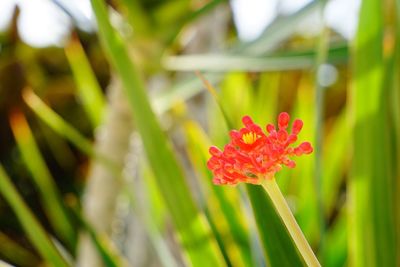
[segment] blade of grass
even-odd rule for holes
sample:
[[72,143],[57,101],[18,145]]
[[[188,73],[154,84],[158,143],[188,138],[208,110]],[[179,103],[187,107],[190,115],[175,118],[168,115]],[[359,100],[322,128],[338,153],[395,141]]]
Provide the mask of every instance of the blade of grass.
[[172,151],[171,145],[166,138],[152,110],[142,81],[136,68],[129,57],[127,49],[124,44],[121,37],[112,27],[109,20],[107,8],[105,4],[102,0],[92,0],[91,2],[97,21],[99,28],[99,34],[106,52],[112,65],[120,76],[127,96],[132,108],[134,120],[141,136],[148,159],[157,180],[158,185],[170,212],[177,231],[179,234],[181,244],[193,266],[219,266],[223,265],[222,257],[203,215],[199,210],[194,201],[187,185],[181,169]]
[[276,119],[278,102],[280,79],[282,74],[278,72],[273,73],[264,73],[260,75],[259,82],[258,86],[255,89],[250,101],[252,104],[251,110],[254,112],[252,117],[256,121],[261,121],[263,120],[268,121],[272,121],[275,117]]
[[65,169],[71,169],[77,164],[77,160],[71,149],[68,145],[66,140],[57,134],[53,131],[45,124],[40,120],[38,122],[38,135],[40,135],[51,151],[51,153],[57,162],[59,166]]
[[120,168],[120,164],[112,161],[106,156],[99,153],[94,150],[92,143],[81,134],[48,106],[30,89],[25,89],[23,92],[23,99],[30,109],[48,126],[58,134],[68,140],[84,153],[93,158],[99,161],[106,166],[115,173],[119,173]]
[[14,240],[1,231],[0,233],[0,252],[1,258],[5,259],[10,262],[19,266],[25,266],[32,265],[36,266],[40,264],[40,260],[37,256],[27,249],[23,247]]
[[57,250],[49,238],[45,231],[36,219],[17,191],[13,184],[11,182],[2,165],[0,165],[0,191],[6,200],[13,209],[19,220],[28,237],[34,246],[37,250],[50,266],[59,267],[67,267],[69,266]]
[[91,142],[81,135],[78,131],[68,124],[57,114],[48,106],[34,93],[32,89],[28,88],[23,91],[23,99],[28,106],[41,120],[60,135],[71,141],[74,144],[81,150],[85,152],[86,154],[94,156],[95,154]]
[[304,261],[288,232],[281,218],[277,212],[269,195],[265,192],[261,186],[246,185],[247,192],[249,196],[257,225],[259,235],[261,239],[268,262],[270,266],[306,266]]
[[318,249],[322,250],[325,244],[325,235],[326,227],[325,222],[323,201],[322,188],[323,162],[323,140],[324,112],[325,102],[324,102],[326,86],[324,86],[320,72],[324,64],[327,64],[329,49],[330,32],[326,24],[324,14],[326,4],[326,0],[321,0],[323,3],[319,11],[319,16],[322,22],[322,27],[319,38],[316,56],[316,60],[315,64],[316,68],[315,78],[315,133],[314,156],[315,162],[314,177],[317,205],[318,226],[319,230]]
[[16,140],[23,159],[32,176],[33,180],[36,184],[39,190],[42,204],[51,223],[54,229],[70,249],[74,249],[76,244],[76,233],[71,224],[70,218],[67,214],[57,187],[51,174],[47,167],[45,162],[35,141],[31,131],[24,115],[20,110],[14,110],[10,116],[10,125]]
[[219,99],[217,95],[217,93],[213,86],[211,84],[200,72],[196,71],[196,76],[200,78],[202,82],[206,89],[207,89],[217,102],[217,103],[220,108],[221,112],[223,115],[227,124],[228,128],[233,129],[233,125],[231,121],[230,121],[227,113]]
[[243,223],[244,218],[239,212],[237,207],[238,203],[233,202],[228,194],[230,192],[222,187],[218,187],[212,184],[212,177],[206,166],[209,155],[208,148],[212,145],[202,130],[194,121],[188,121],[184,123],[184,128],[189,156],[193,164],[202,176],[206,188],[204,191],[209,192],[206,196],[211,215],[218,223],[216,227],[221,234],[223,244],[234,266],[252,266],[252,260],[249,239],[249,234]]
[[[319,224],[319,214],[316,185],[314,177],[315,173],[315,155],[314,153],[306,157],[301,157],[296,159],[296,163],[299,167],[292,175],[291,181],[291,186],[295,188],[294,194],[298,196],[296,204],[296,218],[303,232],[311,244],[315,244],[319,242],[320,227]],[[295,109],[292,115],[307,122],[302,129],[301,138],[307,140],[315,140],[315,113],[315,101],[314,78],[306,73],[303,73],[297,91],[298,95],[295,104]]]
[[[250,71],[254,72],[271,71],[277,71],[303,69],[308,69],[315,66],[315,61],[317,57],[315,50],[311,50],[307,51],[302,51],[285,53],[273,54],[266,56],[259,57],[236,54],[207,54],[175,56],[169,56],[163,60],[163,65],[166,69],[174,71],[193,71],[197,70],[213,72],[240,71]],[[327,62],[334,64],[343,63],[348,60],[347,47],[345,44],[329,49],[328,60]]]
[[[244,115],[248,115],[252,116],[255,115],[255,110],[253,110],[253,104],[252,100],[254,100],[253,95],[255,91],[252,82],[247,73],[234,72],[226,75],[224,79],[221,83],[221,88],[219,98],[223,100],[223,104],[230,107],[236,107],[230,109],[228,114],[230,119],[233,121],[234,125],[229,129],[235,129],[238,125],[242,125],[242,118]],[[264,104],[268,104],[268,100],[264,100]],[[263,121],[265,120],[263,117]]]
[[392,172],[391,160],[393,155],[390,150],[393,143],[390,135],[391,127],[388,109],[390,86],[384,83],[384,76],[387,75],[383,55],[384,15],[383,2],[378,0],[364,0],[361,5],[358,28],[354,44],[354,58],[350,113],[353,129],[353,159],[350,184],[351,212],[349,219],[350,247],[351,251],[350,264],[354,266],[396,266],[396,250],[394,208],[393,203],[395,203],[394,193],[395,177]]
[[322,265],[328,267],[344,266],[348,266],[346,263],[348,256],[348,245],[347,247],[348,239],[347,220],[346,211],[343,207],[339,212],[338,218],[336,220],[334,224],[329,226],[329,231],[326,236],[326,246],[321,250]]
[[78,95],[82,103],[83,107],[91,122],[93,127],[97,127],[101,122],[103,117],[105,105],[105,100],[100,87],[93,72],[88,59],[77,36],[74,35],[71,40],[65,48],[65,53],[72,70],[73,76],[77,85]]
[[[400,34],[400,0],[396,0],[395,3],[396,18],[395,27],[396,28],[394,41],[395,40],[394,48],[395,50],[394,54],[392,58],[393,69],[389,74],[394,76],[392,76],[392,85],[393,89],[391,98],[393,111],[392,112],[394,124],[395,135],[394,140],[396,141],[395,154],[393,157],[393,165],[395,168],[395,175],[400,178],[400,167],[396,163],[400,157],[400,73]],[[396,220],[396,239],[398,244],[400,237],[400,212],[398,208],[400,205],[400,194],[396,194],[395,203],[395,207],[397,207],[395,212]],[[396,179],[394,186],[395,189],[400,188],[400,179]],[[397,265],[400,265],[400,253],[397,253]]]
[[261,184],[268,194],[271,199],[273,203],[275,208],[286,227],[292,239],[308,267],[309,266],[318,267],[320,265],[312,249],[297,223],[288,205],[277,184],[275,178],[270,179],[264,179]]
[[322,190],[324,209],[325,216],[329,216],[333,211],[338,201],[339,191],[349,164],[348,148],[350,145],[350,132],[348,128],[348,122],[346,116],[346,110],[344,110],[335,121],[324,143],[325,148],[324,155],[324,165],[322,185]]

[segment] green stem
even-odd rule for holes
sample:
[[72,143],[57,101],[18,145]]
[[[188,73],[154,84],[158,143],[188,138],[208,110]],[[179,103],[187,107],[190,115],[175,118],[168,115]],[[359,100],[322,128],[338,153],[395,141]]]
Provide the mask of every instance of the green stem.
[[288,206],[285,199],[280,190],[274,178],[270,179],[264,179],[261,184],[266,191],[269,195],[275,207],[286,227],[293,240],[304,259],[307,265],[311,267],[317,266],[321,266],[313,252],[311,248],[303,234]]

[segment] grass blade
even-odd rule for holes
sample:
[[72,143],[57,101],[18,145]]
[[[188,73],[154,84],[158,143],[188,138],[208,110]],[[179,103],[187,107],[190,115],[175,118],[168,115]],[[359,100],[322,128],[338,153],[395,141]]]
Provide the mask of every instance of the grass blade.
[[[319,242],[320,232],[320,225],[317,192],[315,180],[315,155],[314,153],[308,157],[301,157],[296,160],[297,165],[302,167],[293,172],[291,182],[291,186],[294,186],[296,189],[295,193],[298,197],[297,203],[296,219],[305,235],[311,244],[316,244]],[[315,97],[315,92],[313,86],[313,78],[305,74],[304,73],[297,90],[298,95],[295,104],[295,111],[294,116],[302,119],[307,122],[302,128],[301,137],[307,140],[315,140]]]
[[30,251],[23,247],[11,238],[4,233],[0,231],[0,252],[1,258],[6,259],[6,260],[19,266],[25,266],[32,265],[36,266],[40,264],[40,259]]
[[[348,148],[350,145],[350,132],[348,128],[348,122],[346,116],[346,110],[344,110],[335,121],[328,136],[327,135],[326,140],[324,143],[325,148],[324,157],[324,166],[322,184],[322,191],[325,216],[329,216],[329,214],[333,212],[340,193],[340,187],[343,182],[343,176],[349,164]],[[341,140],[341,142],[337,142],[337,140]]]
[[[320,73],[319,73],[324,65],[328,63],[330,32],[328,29],[324,18],[325,4],[323,4],[320,9],[319,16],[322,22],[322,27],[319,38],[316,57],[316,72],[314,77],[315,81],[315,134],[314,145],[315,163],[314,180],[316,195],[318,224],[319,230],[319,239],[318,248],[323,249],[325,242],[325,235],[326,229],[324,213],[322,189],[323,161],[323,145],[324,139],[323,132],[325,112],[325,92],[327,88],[323,83]],[[320,1],[323,2],[327,1]]]
[[392,142],[390,134],[391,130],[390,119],[388,108],[390,87],[384,83],[385,70],[383,39],[384,31],[383,2],[378,0],[364,0],[361,5],[358,29],[355,40],[354,51],[353,81],[351,95],[351,116],[353,125],[353,134],[352,138],[354,151],[350,182],[351,212],[349,219],[349,232],[351,255],[350,262],[351,266],[396,266],[396,249],[395,232],[396,226],[394,217],[395,209],[393,205],[395,201],[394,195],[395,181],[393,174],[391,146]]
[[30,89],[25,89],[23,93],[23,98],[25,102],[32,111],[48,126],[58,134],[68,140],[84,153],[93,158],[99,161],[106,166],[115,173],[119,173],[120,168],[118,164],[112,161],[104,155],[100,154],[94,150],[92,143],[81,134],[48,106]]
[[25,102],[40,119],[51,128],[61,136],[62,136],[69,140],[81,150],[87,154],[92,156],[96,153],[93,150],[92,143],[83,136],[74,128],[68,124],[57,114],[38,97],[32,90],[28,88],[23,91],[23,98]]
[[102,0],[92,0],[92,5],[97,21],[99,28],[99,33],[108,56],[112,65],[120,76],[127,96],[132,108],[134,120],[143,142],[150,165],[153,170],[166,204],[169,209],[176,228],[179,234],[180,241],[193,266],[222,266],[222,257],[203,215],[197,207],[193,199],[183,176],[183,174],[172,151],[171,146],[161,128],[150,106],[145,90],[144,86],[134,65],[130,60],[127,49],[124,44],[121,37],[112,27],[109,20],[107,8],[105,4]]
[[[315,50],[309,50],[307,51],[300,51],[275,54],[261,57],[257,56],[249,56],[237,54],[207,54],[176,56],[172,56],[165,58],[163,64],[166,69],[176,71],[193,71],[197,70],[213,72],[240,71],[250,71],[254,72],[269,71],[277,71],[303,69],[308,69],[315,66],[316,54]],[[347,45],[341,43],[340,45],[329,50],[328,58],[328,62],[334,64],[346,62],[348,58],[348,50]]]
[[65,53],[71,68],[77,85],[78,95],[82,103],[84,109],[94,127],[98,126],[102,120],[105,106],[105,100],[100,87],[98,83],[80,42],[76,36],[68,44],[65,48]]
[[37,250],[50,266],[59,267],[68,267],[68,265],[62,257],[56,248],[50,240],[47,234],[36,219],[17,191],[13,184],[11,183],[10,179],[1,165],[0,166],[0,192],[4,197],[6,201],[10,204],[17,216],[28,237]]
[[330,267],[343,266],[347,266],[346,261],[348,257],[348,252],[347,247],[348,239],[347,220],[346,215],[345,208],[342,208],[339,212],[338,218],[334,224],[330,226],[330,230],[327,234],[326,239],[326,247],[325,245],[321,252],[322,262],[322,266]]
[[188,121],[184,123],[184,128],[189,156],[193,164],[204,179],[204,184],[208,193],[206,197],[211,215],[219,223],[215,226],[221,233],[223,244],[234,266],[249,266],[253,265],[251,255],[249,239],[249,234],[243,223],[244,219],[237,207],[241,203],[235,203],[229,195],[230,190],[225,188],[216,186],[212,184],[212,177],[206,166],[207,161],[209,157],[208,149],[212,144],[198,125],[192,121]]
[[287,230],[284,223],[275,209],[271,199],[261,186],[247,185],[246,188],[250,199],[261,240],[270,266],[283,266],[281,267],[290,266],[306,266]]
[[274,205],[276,211],[277,211],[286,227],[292,239],[301,255],[307,266],[321,266],[317,259],[311,247],[308,242],[297,223],[295,218],[292,213],[286,200],[282,194],[276,182],[275,178],[263,180],[261,184],[266,191],[270,197]]
[[71,250],[76,246],[76,233],[71,224],[70,223],[70,219],[67,214],[56,185],[52,176],[48,169],[37,145],[24,115],[21,111],[15,110],[10,116],[10,124],[23,159],[32,176],[33,180],[39,189],[41,200],[47,215],[53,227],[58,234]]

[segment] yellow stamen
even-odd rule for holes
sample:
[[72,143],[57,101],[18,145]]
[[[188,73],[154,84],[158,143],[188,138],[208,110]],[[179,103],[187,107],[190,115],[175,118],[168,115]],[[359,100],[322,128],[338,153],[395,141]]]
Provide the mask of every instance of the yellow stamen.
[[242,139],[245,144],[249,144],[249,145],[254,143],[258,138],[258,136],[253,132],[248,132],[250,133],[243,134]]

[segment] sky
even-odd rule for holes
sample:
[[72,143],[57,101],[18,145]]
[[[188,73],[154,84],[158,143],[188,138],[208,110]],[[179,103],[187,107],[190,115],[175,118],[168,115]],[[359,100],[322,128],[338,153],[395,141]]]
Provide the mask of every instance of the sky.
[[[231,0],[231,4],[233,9],[235,23],[238,29],[239,37],[245,41],[250,41],[256,39],[271,22],[276,18],[278,14],[287,15],[294,13],[312,1],[310,0]],[[360,0],[330,0],[325,9],[324,15],[327,25],[333,28],[340,33],[347,39],[352,39],[356,30],[359,6],[360,6]],[[318,34],[320,29],[316,26],[321,25],[317,14],[298,26],[298,31],[303,33]]]
[[[6,28],[10,20],[15,4],[19,5],[21,12],[18,22],[18,27],[22,40],[26,43],[35,47],[58,46],[62,46],[69,34],[72,24],[70,18],[58,7],[50,0],[0,0],[0,30]],[[85,30],[89,31],[93,29],[93,15],[90,6],[90,0],[55,0],[62,4],[74,14],[78,21],[78,24]]]
[[[18,4],[21,10],[20,17],[18,21],[18,25],[21,37],[24,42],[35,47],[58,46],[62,46],[69,34],[72,24],[71,19],[50,0],[0,0],[0,31],[5,29],[9,22],[14,5]],[[311,1],[312,0],[230,0],[233,11],[234,19],[240,39],[244,41],[250,41],[256,39],[271,22],[280,14],[287,15],[293,13]],[[356,28],[360,0],[331,0],[327,5],[324,14],[326,23],[340,33],[346,38],[350,40],[354,35]],[[94,18],[90,6],[90,0],[54,0],[64,5],[68,11],[72,13],[83,30],[90,31],[94,29]],[[306,22],[298,25],[298,31],[303,33],[318,34],[319,29],[315,26],[322,24],[318,21],[318,16],[311,16]]]

